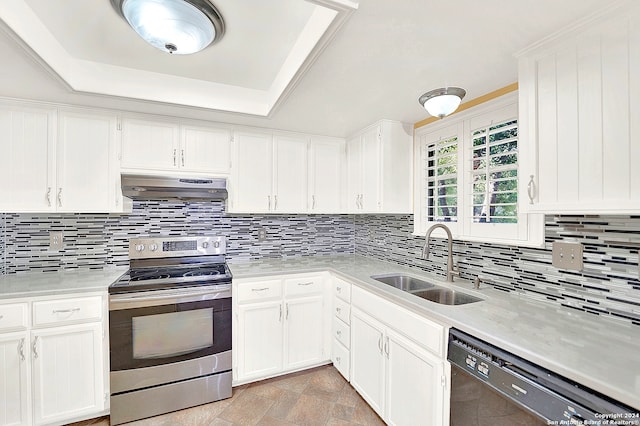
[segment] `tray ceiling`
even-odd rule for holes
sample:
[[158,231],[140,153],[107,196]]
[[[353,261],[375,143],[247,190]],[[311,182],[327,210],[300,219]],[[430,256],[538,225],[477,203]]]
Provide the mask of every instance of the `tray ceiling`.
[[226,33],[222,40],[198,53],[190,55],[169,55],[154,48],[141,39],[116,12],[109,1],[66,0],[62,3],[49,0],[11,0],[11,8],[0,8],[0,17],[5,23],[39,59],[74,91],[118,96],[262,116],[267,116],[301,76],[357,4],[349,0],[268,0],[214,0],[225,21]]

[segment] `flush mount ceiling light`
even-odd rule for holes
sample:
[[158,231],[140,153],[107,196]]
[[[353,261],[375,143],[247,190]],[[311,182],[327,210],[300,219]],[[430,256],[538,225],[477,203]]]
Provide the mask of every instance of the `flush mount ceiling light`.
[[452,113],[457,109],[466,93],[464,89],[456,87],[448,87],[432,90],[419,97],[419,102],[427,111],[431,116],[442,118]]
[[206,0],[111,0],[114,7],[126,20],[133,29],[146,41],[153,46],[165,52],[173,54],[188,54],[197,52],[222,38],[225,30],[224,22],[221,15],[210,1]]

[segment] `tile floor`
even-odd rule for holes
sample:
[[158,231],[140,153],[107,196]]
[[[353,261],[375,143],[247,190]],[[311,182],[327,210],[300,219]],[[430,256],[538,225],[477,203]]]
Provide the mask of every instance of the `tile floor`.
[[[304,426],[325,425],[330,426],[353,425],[384,425],[384,423],[333,366],[329,365],[234,388],[232,398],[130,423],[131,426],[164,426],[173,425],[200,426],[261,425],[288,426],[297,425]],[[109,426],[108,417],[73,423],[73,426]]]

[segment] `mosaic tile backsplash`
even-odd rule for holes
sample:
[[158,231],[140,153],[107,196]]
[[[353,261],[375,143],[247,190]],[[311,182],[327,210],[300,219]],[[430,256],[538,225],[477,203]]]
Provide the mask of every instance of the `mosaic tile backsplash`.
[[[545,248],[518,247],[458,241],[454,241],[454,257],[463,278],[472,279],[479,274],[489,284],[500,290],[512,292],[521,292],[530,297],[599,315],[606,315],[640,325],[640,284],[638,268],[638,251],[640,247],[640,216],[547,216],[545,228]],[[420,259],[425,237],[412,236],[413,218],[409,215],[366,215],[355,217],[355,235],[356,253],[422,269],[445,277],[447,257],[446,240],[432,239],[430,260]],[[560,240],[583,243],[584,268],[581,272],[559,270],[552,266],[551,251],[553,241]]]
[[[125,215],[95,214],[4,214],[0,230],[5,230],[1,239],[3,273],[9,274],[30,271],[56,271],[62,269],[97,269],[128,265],[128,242],[130,238],[159,235],[172,236],[199,235],[223,235],[227,237],[228,251],[227,258],[233,260],[295,256],[326,255],[343,253],[354,254],[354,225],[352,217],[337,215],[251,216],[225,215],[223,201],[209,201],[185,203],[162,201],[145,202],[134,202],[133,213]],[[64,231],[64,250],[52,251],[48,249],[50,231]],[[267,236],[265,241],[258,241],[258,228],[265,228]]]
[[[446,253],[445,240],[433,239],[430,260],[420,259],[424,238],[412,236],[413,220],[411,215],[344,215],[242,216],[224,214],[224,202],[218,201],[183,203],[160,201],[134,202],[133,213],[126,215],[89,214],[20,214],[0,213],[0,275],[33,271],[57,271],[63,269],[96,269],[128,265],[128,241],[131,237],[161,235],[226,235],[228,243],[228,258],[232,261],[258,258],[342,254],[360,254],[422,269],[445,277]],[[521,292],[529,297],[600,315],[605,315],[640,325],[640,281],[638,277],[638,251],[640,247],[640,216],[547,216],[546,231],[546,246],[541,249],[455,241],[454,256],[463,278],[471,279],[480,274],[489,285],[504,291]],[[561,271],[551,265],[551,244],[555,240],[578,241],[584,245],[584,270],[580,272]],[[65,247],[60,251],[49,251],[48,236],[51,230],[63,230]],[[268,232],[266,241],[258,241],[258,231],[262,227]]]

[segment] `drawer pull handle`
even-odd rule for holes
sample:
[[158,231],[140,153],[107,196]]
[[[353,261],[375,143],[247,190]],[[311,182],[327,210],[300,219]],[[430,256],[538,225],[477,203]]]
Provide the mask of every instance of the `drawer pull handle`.
[[303,283],[298,283],[299,286],[306,286],[311,285],[314,283],[312,282],[305,282]]
[[26,358],[25,357],[24,348],[25,340],[23,337],[20,341],[18,348],[18,352],[21,360],[24,361],[25,361]]
[[55,314],[70,313],[74,313],[80,311],[80,308],[76,307],[76,308],[67,309],[53,310],[52,313]]
[[263,287],[265,288],[255,288],[251,290],[254,292],[259,292],[263,291],[268,290],[268,287]]

